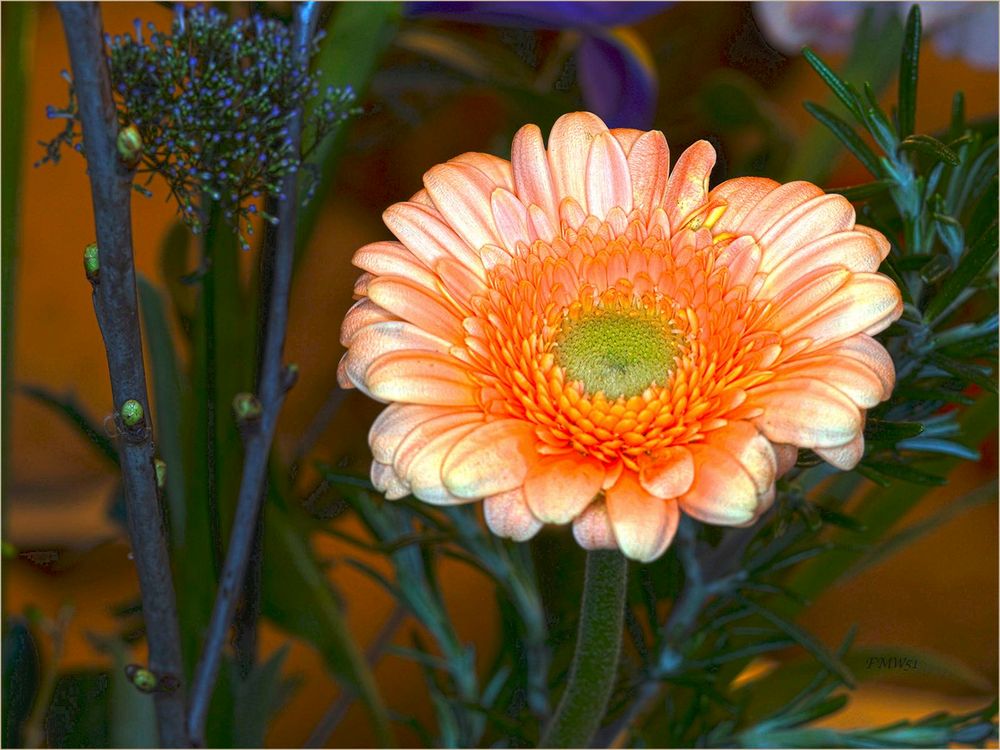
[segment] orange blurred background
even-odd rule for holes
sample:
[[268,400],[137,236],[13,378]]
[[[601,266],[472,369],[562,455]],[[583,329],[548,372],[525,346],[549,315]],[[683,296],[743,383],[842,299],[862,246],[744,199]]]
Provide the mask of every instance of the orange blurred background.
[[[892,558],[829,591],[803,616],[802,623],[829,644],[839,643],[851,622],[859,623],[858,643],[922,647],[961,661],[982,677],[982,691],[943,695],[869,682],[848,709],[827,723],[844,727],[887,722],[946,708],[963,709],[982,705],[997,688],[998,533],[996,505],[988,503],[960,516]],[[53,412],[21,394],[13,398],[13,434],[3,436],[12,455],[4,500],[3,538],[23,551],[56,551],[55,558],[21,556],[5,563],[4,612],[12,615],[33,604],[50,617],[67,600],[75,605],[63,668],[108,664],[88,643],[85,633],[111,633],[118,627],[110,610],[138,591],[126,541],[106,513],[115,481],[103,459]],[[66,87],[58,72],[69,65],[56,8],[45,4],[38,6],[29,94],[25,102],[4,101],[4,107],[25,107],[26,125],[15,320],[4,322],[4,336],[15,335],[14,381],[73,395],[86,413],[100,421],[112,409],[106,362],[80,260],[83,246],[94,239],[89,192],[82,159],[71,153],[58,166],[31,167],[42,153],[36,142],[53,136],[60,124],[45,119],[45,105],[65,103]],[[350,303],[355,273],[346,261],[357,246],[389,236],[379,220],[385,201],[401,200],[416,191],[422,171],[464,150],[490,150],[494,119],[505,107],[498,98],[476,92],[455,99],[368,159],[348,154],[338,188],[326,203],[319,228],[294,287],[286,359],[299,363],[301,378],[286,403],[279,428],[278,450],[289,451],[329,394],[341,349],[337,341],[340,320]],[[952,91],[964,89],[970,118],[997,114],[997,73],[972,70],[960,61],[940,59],[927,47],[922,58],[918,128],[928,132],[947,124]],[[300,746],[338,692],[310,647],[295,642],[285,672],[302,675],[304,683],[270,729],[269,744]],[[492,585],[458,564],[446,567],[444,582],[460,635],[475,643],[478,656],[487,658],[495,642]],[[369,641],[393,608],[390,599],[364,576],[341,564],[331,572],[346,599],[350,624],[362,645]],[[137,270],[161,286],[157,257],[162,236],[175,220],[174,204],[164,203],[162,185],[154,185],[154,199],[133,199]],[[800,58],[789,61],[769,93],[794,133],[804,133],[812,124],[800,101],[825,99],[823,85]],[[389,656],[375,672],[390,707],[426,717],[432,715],[419,670],[409,662]],[[995,438],[983,447],[984,460],[963,466],[949,486],[933,492],[909,522],[931,514],[967,491],[997,477]],[[367,452],[361,429],[348,435],[331,425],[322,437],[316,453],[333,463],[344,458],[363,466]],[[168,27],[169,11],[156,4],[112,3],[103,6],[106,29],[112,33],[127,31],[136,15]],[[332,741],[338,745],[365,744],[368,736],[363,712],[354,708]],[[351,422],[370,422],[379,407],[353,392],[339,414]],[[859,167],[845,159],[831,183],[854,184],[865,179]],[[285,641],[283,634],[265,625],[261,651],[266,656]],[[313,540],[323,557],[342,554],[342,543],[319,537]],[[656,18],[638,28],[647,41],[664,31],[664,22]],[[674,70],[659,70],[665,93],[685,79]],[[724,27],[706,35],[706,45],[725,45],[729,31]],[[742,11],[733,3],[732,26],[737,27]],[[696,21],[696,9],[681,9]]]

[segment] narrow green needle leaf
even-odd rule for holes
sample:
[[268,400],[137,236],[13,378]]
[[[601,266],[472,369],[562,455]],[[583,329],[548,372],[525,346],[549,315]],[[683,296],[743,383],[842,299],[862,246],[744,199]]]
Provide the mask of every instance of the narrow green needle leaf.
[[900,137],[905,138],[914,132],[916,108],[919,53],[921,37],[921,15],[919,5],[914,4],[909,12],[905,28],[899,78],[899,93],[898,128]]
[[932,322],[944,311],[960,292],[966,289],[975,278],[989,267],[997,256],[998,248],[998,226],[995,217],[992,223],[963,257],[955,271],[944,283],[936,295],[932,298],[925,311],[925,319]]
[[881,178],[883,170],[879,163],[878,159],[867,144],[858,136],[854,129],[840,118],[822,106],[811,102],[805,102],[804,106],[813,116],[830,130],[851,152],[874,177]]
[[803,56],[820,76],[835,95],[858,120],[862,121],[861,108],[856,97],[843,80],[818,57],[809,47],[805,47],[802,52]]
[[958,155],[942,142],[937,139],[927,135],[911,135],[903,140],[899,145],[900,150],[914,151],[938,161],[957,166],[960,162]]
[[876,180],[871,182],[859,185],[839,188],[830,188],[829,192],[839,194],[853,202],[857,202],[869,199],[877,196],[883,193],[893,186],[894,182],[890,180]]

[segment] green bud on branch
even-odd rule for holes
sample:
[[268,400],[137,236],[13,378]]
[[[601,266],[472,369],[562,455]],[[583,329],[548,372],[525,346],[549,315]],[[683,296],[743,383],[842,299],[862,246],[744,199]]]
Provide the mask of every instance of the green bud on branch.
[[120,409],[120,416],[124,425],[129,428],[134,428],[140,426],[144,420],[144,413],[142,405],[137,401],[133,399],[129,399],[123,403]]
[[262,408],[260,403],[256,396],[251,393],[241,392],[236,395],[233,400],[233,407],[235,416],[238,422],[243,423],[259,419],[262,413]]
[[143,149],[143,140],[139,130],[135,124],[129,124],[128,126],[119,131],[116,144],[119,155],[123,163],[130,168],[136,167],[142,155]]
[[167,479],[167,465],[165,461],[159,458],[154,458],[154,470],[157,489],[162,491],[165,487]]
[[100,269],[99,250],[97,243],[89,243],[84,250],[84,266],[86,275],[89,280],[95,282],[98,278]]

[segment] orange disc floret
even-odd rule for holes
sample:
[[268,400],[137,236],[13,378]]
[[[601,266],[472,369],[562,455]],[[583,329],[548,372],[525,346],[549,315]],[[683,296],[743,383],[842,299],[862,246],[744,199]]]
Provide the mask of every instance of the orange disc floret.
[[356,289],[360,299],[345,318],[340,380],[390,404],[372,427],[373,481],[390,498],[411,494],[433,504],[483,500],[486,521],[497,534],[525,540],[547,523],[573,523],[575,537],[586,548],[617,547],[633,559],[652,560],[668,547],[682,511],[709,523],[750,524],[773,502],[775,479],[793,463],[797,447],[809,447],[835,466],[853,467],[863,452],[863,411],[889,396],[895,376],[890,357],[872,337],[901,314],[899,291],[876,271],[889,246],[879,233],[855,225],[851,204],[807,183],[782,184],[755,178],[734,179],[709,192],[707,182],[716,154],[705,141],[690,147],[670,172],[667,144],[661,133],[608,129],[592,114],[576,113],[557,120],[546,147],[534,125],[517,132],[510,161],[468,153],[427,173],[424,190],[384,214],[399,243],[378,242],[360,249],[354,261],[366,272]]

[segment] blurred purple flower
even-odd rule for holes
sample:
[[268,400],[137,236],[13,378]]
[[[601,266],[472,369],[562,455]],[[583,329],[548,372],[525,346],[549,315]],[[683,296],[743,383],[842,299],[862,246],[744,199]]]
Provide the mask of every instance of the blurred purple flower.
[[405,11],[410,17],[425,16],[461,22],[534,29],[577,30],[583,37],[577,52],[577,74],[586,108],[599,115],[610,127],[650,128],[655,114],[658,83],[651,56],[641,38],[625,26],[642,20],[663,10],[670,2],[432,2],[407,2]]
[[[826,2],[755,2],[754,13],[765,35],[778,49],[787,54],[798,54],[805,44],[824,52],[844,52],[849,49],[855,28],[867,7],[874,7],[877,12],[896,13],[902,18],[908,13],[912,3]],[[998,67],[998,4],[994,2],[936,2],[921,4],[923,33],[942,57],[960,57],[971,66],[979,69],[994,70]]]

